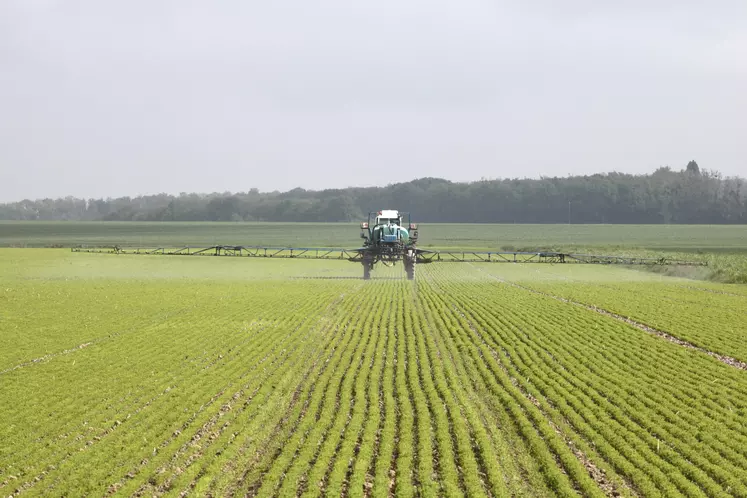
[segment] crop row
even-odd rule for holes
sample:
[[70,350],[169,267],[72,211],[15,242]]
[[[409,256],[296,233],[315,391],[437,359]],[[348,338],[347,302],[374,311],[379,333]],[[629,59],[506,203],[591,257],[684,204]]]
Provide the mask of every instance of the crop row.
[[[571,494],[572,486],[550,458],[548,470],[528,455],[526,443],[505,409],[482,402],[481,394],[464,383],[465,359],[446,333],[444,320],[425,307],[414,287],[408,282],[383,280],[366,286],[340,304],[327,326],[330,338],[317,362],[311,362],[303,375],[287,373],[288,384],[278,386],[277,406],[266,417],[255,414],[233,425],[238,435],[226,438],[223,432],[193,452],[196,458],[175,460],[149,477],[155,484],[139,488],[131,486],[122,491],[196,490],[216,494],[246,494],[262,496],[309,495],[358,495],[385,496],[391,493],[401,496],[468,493],[474,495],[510,496],[519,493],[542,495],[552,481],[542,476],[549,472],[566,485],[556,484]],[[507,424],[505,431],[496,424]]]
[[[436,264],[419,267],[418,279],[327,280],[203,282],[115,283],[129,299],[159,300],[143,317],[129,321],[129,332],[106,336],[81,350],[0,374],[0,439],[0,493],[99,495],[109,492],[125,495],[194,494],[201,495],[470,496],[747,496],[747,380],[743,372],[722,364],[702,352],[686,349],[604,315],[502,282],[497,266]],[[614,292],[615,282],[574,282],[574,298]],[[104,316],[91,316],[92,335],[74,333],[71,341],[88,340],[109,329]],[[696,304],[695,295],[666,288],[661,294],[679,304]],[[539,290],[556,291],[560,284],[534,279]],[[57,326],[61,333],[80,316],[77,311]],[[378,276],[403,277],[397,268],[383,270]],[[116,322],[116,309],[104,307],[111,322]],[[70,346],[58,337],[54,345],[62,350]],[[76,285],[69,292],[86,292]]]
[[[529,268],[523,267],[508,269],[491,265],[482,265],[482,271],[516,282],[523,286],[596,307],[624,316],[705,349],[743,361],[747,360],[747,346],[743,340],[747,327],[747,297],[726,291],[718,292],[716,287],[710,288],[683,284],[678,279],[672,282],[641,278],[617,281],[589,280],[589,267],[579,271],[574,268]],[[593,268],[598,273],[610,271],[619,276],[626,270],[617,269]],[[627,270],[633,276],[641,272]],[[527,271],[531,277],[526,279]]]
[[644,495],[745,495],[746,428],[743,422],[747,403],[747,384],[742,373],[723,365],[700,353],[688,351],[598,314],[494,281],[481,284],[459,282],[452,273],[429,268],[429,283],[461,309],[465,317],[460,330],[476,329],[491,354],[515,380],[528,398],[537,400],[544,413],[570,428],[568,436],[581,446],[593,449],[599,464],[617,473],[625,482]]
[[82,344],[95,343],[112,335],[118,335],[147,326],[155,321],[164,321],[183,308],[180,302],[165,302],[161,300],[139,300],[143,295],[142,286],[124,286],[106,281],[101,282],[52,280],[27,280],[5,283],[0,290],[2,309],[3,329],[0,335],[0,371],[67,350],[73,350]]
[[[0,460],[7,486],[29,483],[34,487],[56,486],[64,478],[64,485],[73,489],[95,489],[115,483],[146,460],[156,463],[158,454],[168,453],[168,445],[178,446],[187,439],[191,428],[199,427],[236,392],[251,392],[262,383],[262,376],[274,361],[278,366],[296,349],[307,350],[310,338],[296,332],[299,316],[317,316],[321,304],[330,301],[349,285],[331,285],[322,292],[308,293],[309,285],[295,284],[293,288],[269,301],[245,301],[246,294],[231,295],[231,289],[222,289],[220,295],[207,295],[196,311],[124,336],[98,347],[92,346],[74,355],[3,375],[3,405],[0,418],[16,423],[2,426],[7,430]],[[116,465],[106,465],[112,454],[117,454]],[[286,302],[295,293],[305,299]]]
[[[520,410],[512,407],[521,396],[486,402],[482,393],[470,383],[467,371],[475,362],[461,351],[448,329],[449,309],[438,309],[438,303],[407,282],[373,282],[365,287],[365,306],[351,308],[343,328],[348,337],[332,354],[329,368],[314,375],[313,380],[299,393],[303,403],[289,414],[289,421],[273,441],[272,448],[258,457],[239,481],[230,476],[209,485],[209,489],[219,494],[226,492],[264,496],[307,494],[367,494],[384,497],[392,492],[401,497],[422,494],[513,496],[518,493],[543,494],[552,488],[556,493],[574,495],[576,486],[594,496],[595,486],[573,455],[565,455],[569,467],[576,471],[572,479],[568,479],[551,452],[544,449],[543,436],[553,438],[557,449],[565,446],[531,403]],[[524,421],[523,409],[532,410],[536,421],[545,431],[538,435],[533,424]],[[505,386],[493,385],[499,394]]]

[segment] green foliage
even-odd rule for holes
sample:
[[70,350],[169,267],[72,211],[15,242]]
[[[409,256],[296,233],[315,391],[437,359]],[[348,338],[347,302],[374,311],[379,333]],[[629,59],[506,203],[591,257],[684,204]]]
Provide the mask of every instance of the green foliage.
[[[354,247],[360,243],[358,224],[328,223],[213,223],[93,222],[0,222],[0,247],[69,247],[78,245],[97,246],[146,247],[168,246],[172,247],[226,244],[302,247]],[[615,252],[637,249],[674,252],[737,253],[747,252],[747,227],[723,225],[575,225],[463,224],[429,223],[421,225],[419,246],[431,248],[454,248],[488,250],[566,250],[576,252],[605,250]]]
[[0,260],[0,494],[85,496],[186,494],[221,496],[390,496],[747,496],[747,379],[743,372],[699,350],[689,349],[567,300],[592,304],[658,328],[706,349],[741,358],[747,356],[741,335],[747,292],[743,286],[691,281],[617,267],[442,263],[421,266],[416,282],[406,281],[403,267],[378,268],[373,280],[360,280],[360,266],[341,261],[272,260],[78,254],[65,250],[1,249]]
[[747,362],[747,346],[744,342],[744,308],[747,304],[747,288],[741,285],[721,285],[681,278],[663,277],[650,273],[632,272],[628,269],[612,268],[603,273],[592,267],[574,268],[555,266],[541,272],[541,279],[526,272],[514,271],[510,272],[494,267],[486,269],[528,287],[578,302],[596,306],[663,331],[674,331],[673,335],[694,345]]
[[747,186],[742,178],[722,178],[720,174],[703,170],[692,160],[683,171],[676,172],[665,166],[646,176],[612,173],[560,178],[486,180],[461,184],[431,177],[381,187],[334,189],[311,191],[298,188],[284,193],[276,192],[261,193],[254,189],[247,192],[173,195],[164,194],[110,199],[78,199],[74,198],[30,200],[0,205],[0,220],[188,221],[342,222],[360,220],[370,211],[389,207],[412,212],[417,220],[423,222],[511,223],[599,223],[654,224],[666,223],[689,224],[747,224]]
[[[653,270],[678,276],[732,283],[747,283],[747,229],[743,226],[715,225],[671,225],[667,226],[647,225],[503,225],[481,224],[428,224],[421,227],[419,247],[437,249],[468,249],[498,251],[524,251],[547,250],[599,254],[613,254],[643,257],[666,257],[689,260],[698,259],[709,263],[706,269],[658,267]],[[79,246],[161,247],[208,246],[219,244],[295,247],[356,247],[359,243],[357,225],[336,223],[235,223],[103,222],[0,222],[0,247],[64,247]]]

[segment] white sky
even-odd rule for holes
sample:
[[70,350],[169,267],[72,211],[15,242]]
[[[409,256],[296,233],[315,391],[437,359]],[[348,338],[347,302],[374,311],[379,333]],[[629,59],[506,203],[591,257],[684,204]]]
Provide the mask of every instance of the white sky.
[[432,175],[458,181],[508,177],[560,176],[608,171],[647,172],[665,164],[680,170],[690,159],[726,175],[747,175],[747,1],[641,0],[614,3],[582,0],[514,2],[496,0],[260,1],[129,0],[125,2],[82,0],[1,0],[0,5],[0,201],[62,196],[99,197],[165,192],[275,190],[375,185]]

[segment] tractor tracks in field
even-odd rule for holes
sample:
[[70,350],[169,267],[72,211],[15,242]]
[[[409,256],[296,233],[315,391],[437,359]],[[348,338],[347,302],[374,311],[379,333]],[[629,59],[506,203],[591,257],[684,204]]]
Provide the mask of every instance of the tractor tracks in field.
[[[142,485],[136,492],[150,491],[161,493],[168,489],[172,482],[202,457],[213,442],[221,436],[231,423],[226,416],[233,412],[241,413],[248,409],[260,387],[255,385],[257,378],[253,377],[226,401],[221,403],[211,416],[200,425],[192,437],[178,448],[168,463],[158,468],[157,474],[174,471],[162,486],[153,486],[148,482]],[[243,379],[256,370],[263,369],[263,376],[270,376],[283,365],[297,348],[288,342],[305,323],[299,323],[291,330],[287,331],[275,345],[268,349],[260,360],[238,378]],[[211,409],[219,399],[231,389],[230,383],[218,391],[175,431],[153,449],[153,458],[190,428],[196,420]],[[86,450],[112,433],[134,415],[138,414],[162,396],[180,386],[170,385],[167,389],[152,398],[102,433],[88,441],[79,451]],[[108,487],[107,494],[115,493],[130,481],[134,480],[149,463],[152,457],[148,456],[132,467],[126,475]],[[248,338],[228,348],[228,352],[220,355],[201,369],[203,371],[215,365],[220,361],[225,362],[237,354],[241,347],[251,339]],[[317,320],[315,327],[326,327],[327,313],[335,309],[345,296],[344,292],[330,303]],[[45,471],[24,486],[28,488],[34,485],[46,476]],[[122,332],[109,335],[104,339],[109,339],[133,329],[131,328]],[[171,313],[161,321],[172,318],[179,313]],[[62,458],[61,462],[68,460],[74,453]],[[174,462],[180,463],[181,467],[175,465],[171,467]],[[229,354],[234,350],[238,350],[233,355]],[[267,328],[266,324],[260,330]]]
[[60,351],[56,353],[50,353],[41,357],[26,361],[4,370],[0,371],[0,375],[6,374],[25,367],[47,362],[56,357],[76,352],[94,344],[94,341],[87,341],[75,347]]
[[[335,327],[336,332],[342,330],[341,334],[336,337],[334,346],[329,354],[325,349],[305,372],[303,377],[294,390],[290,400],[284,410],[282,415],[263,442],[261,449],[257,449],[253,457],[249,460],[240,474],[236,485],[242,485],[248,482],[250,471],[269,453],[273,453],[273,460],[282,451],[280,439],[284,437],[283,429],[289,423],[291,424],[288,432],[291,434],[295,433],[301,421],[307,414],[311,401],[311,394],[314,390],[319,377],[325,370],[334,353],[340,345],[347,333],[347,326]],[[245,491],[247,496],[254,496],[262,482],[261,478],[254,482],[250,483]],[[311,379],[311,383],[307,390],[308,394],[303,401],[297,417],[293,418],[293,410],[301,399],[309,379]],[[235,463],[228,461],[223,468],[224,472],[231,472],[235,470]],[[244,444],[239,451],[239,455],[246,455],[248,445]],[[320,361],[323,361],[319,370],[317,370]],[[265,474],[266,469],[259,474]]]
[[[197,430],[190,440],[186,441],[156,473],[160,474],[171,471],[171,475],[152,491],[159,495],[172,490],[173,483],[184,473],[211,450],[211,445],[244,413],[249,411],[251,402],[259,403],[257,396],[263,384],[275,378],[276,373],[282,370],[283,366],[295,356],[295,351],[302,346],[288,343],[308,322],[300,322],[256,364],[241,377],[249,376],[250,380],[236,392]],[[343,292],[325,307],[324,311],[314,321],[313,330],[327,327],[329,313],[333,312],[343,300],[347,293]],[[318,357],[306,372],[293,392],[286,413],[290,411],[300,399],[300,392],[309,375],[319,360]],[[248,372],[258,371],[269,361],[263,368],[263,374],[259,377],[251,377]],[[241,434],[238,430],[230,435],[231,442]],[[188,484],[187,489],[193,488],[197,482],[195,477]],[[283,416],[279,422],[281,426],[287,422],[287,416]],[[232,412],[230,420],[223,420],[227,412]],[[148,491],[146,484],[137,493]],[[216,453],[218,457],[223,452],[220,448]],[[246,392],[251,386],[252,390],[247,396]],[[225,393],[226,388],[218,394]]]
[[671,335],[659,329],[654,328],[632,319],[598,307],[593,305],[589,305],[546,294],[544,294],[550,297],[576,305],[584,307],[587,309],[612,318],[625,323],[645,332],[664,338],[668,341],[686,348],[698,351],[706,354],[729,366],[742,370],[747,370],[747,363],[741,361],[729,356],[720,354],[706,349]]
[[[186,307],[174,312],[162,315],[159,319],[146,324],[138,324],[83,343],[76,347],[67,349],[56,353],[52,353],[44,356],[15,366],[0,372],[1,375],[29,366],[45,363],[57,357],[77,352],[88,347],[100,344],[136,330],[162,323],[187,311],[191,307]],[[82,434],[75,435],[75,441],[85,441],[84,445],[78,448],[78,452],[86,451],[113,433],[133,416],[138,414],[150,406],[159,399],[178,386],[170,385],[162,391],[155,394],[143,404],[139,406],[120,420],[116,420],[113,424],[90,438]],[[70,459],[76,453],[71,452],[57,461],[55,466],[51,466],[30,479],[21,484],[16,492],[27,491],[46,478],[49,473]],[[57,435],[57,439],[63,439],[69,437],[71,433]],[[0,483],[0,489],[10,483],[6,480]]]
[[[355,338],[354,324],[349,320],[338,320],[333,326],[333,334],[328,343],[322,348],[313,362],[306,370],[301,380],[294,391],[290,402],[286,407],[279,421],[275,424],[270,433],[256,450],[254,456],[245,464],[230,489],[230,494],[243,494],[250,496],[257,494],[265,483],[265,476],[270,472],[275,461],[282,453],[285,445],[290,444],[288,439],[301,435],[301,443],[307,439],[309,430],[301,428],[308,416],[313,416],[315,420],[319,419],[322,408],[322,401],[314,408],[314,397],[318,383],[324,383],[322,390],[325,394],[330,385],[331,379],[323,379],[328,369],[336,370],[335,354],[347,349]],[[338,306],[345,294],[341,294],[335,302],[331,303],[319,318],[320,324],[324,321],[324,327],[330,327],[329,313]],[[296,448],[287,466],[284,466],[282,474],[284,480],[293,463],[300,454],[300,448]],[[299,412],[294,414],[294,408],[300,400],[301,404]],[[229,471],[233,463],[227,462],[224,471]],[[246,446],[242,446],[240,454],[246,453]],[[361,286],[357,286],[352,292],[354,295]],[[303,434],[298,432],[304,430]]]
[[[554,422],[538,399],[525,389],[521,384],[508,370],[503,363],[503,359],[496,349],[487,341],[482,333],[459,306],[451,301],[449,305],[452,311],[461,317],[467,324],[472,333],[488,350],[502,371],[523,396],[538,409],[552,429],[565,443],[569,449],[583,466],[602,492],[609,497],[615,497],[620,496],[618,485],[607,477],[605,470],[598,467],[576,444],[573,439],[568,437],[558,425]],[[627,482],[621,483],[631,495],[638,496],[633,487]],[[554,458],[558,468],[563,469],[563,464],[556,454]],[[510,355],[503,349],[504,356],[510,360]],[[551,405],[550,401],[546,400]]]
[[727,355],[720,354],[696,345],[672,335],[662,330],[653,327],[633,319],[599,307],[594,305],[581,302],[542,291],[506,280],[487,272],[480,268],[470,264],[474,268],[501,283],[539,295],[553,299],[560,302],[577,306],[626,324],[647,333],[664,339],[672,343],[710,356],[722,363],[729,366],[740,370],[747,371],[747,363]]
[[734,293],[722,290],[715,289],[711,289],[703,287],[688,285],[681,285],[680,287],[687,289],[711,293],[721,295],[725,295],[740,298],[747,299],[747,295],[743,294]]
[[190,307],[185,307],[173,312],[164,314],[150,322],[137,324],[84,342],[74,347],[53,353],[49,353],[40,357],[26,361],[0,371],[0,375],[2,375],[27,367],[49,362],[55,358],[80,351],[88,347],[100,344],[139,329],[144,328],[163,323],[170,319],[180,315],[192,308]]
[[[167,388],[150,398],[147,402],[130,413],[122,420],[116,420],[113,424],[96,435],[87,440],[84,445],[78,448],[78,452],[82,452],[89,449],[104,438],[110,435],[134,415],[138,414],[153,404],[157,400],[171,391],[177,386],[168,386]],[[20,485],[14,492],[16,494],[27,491],[43,480],[52,470],[56,470],[62,464],[68,461],[77,452],[72,452],[56,462],[56,465],[50,466],[29,480]],[[82,435],[75,436],[75,441],[82,441],[87,438]],[[0,482],[0,488],[7,485],[8,481]],[[68,433],[58,437],[69,437]],[[58,477],[55,483],[61,479]]]

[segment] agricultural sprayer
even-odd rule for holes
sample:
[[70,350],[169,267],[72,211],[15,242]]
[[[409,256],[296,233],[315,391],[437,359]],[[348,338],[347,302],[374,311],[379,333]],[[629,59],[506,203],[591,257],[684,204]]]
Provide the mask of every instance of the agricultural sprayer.
[[279,247],[244,245],[217,245],[206,247],[196,247],[186,246],[178,248],[157,247],[153,248],[103,247],[73,247],[72,252],[103,252],[115,254],[128,254],[218,256],[306,259],[346,260],[363,265],[363,279],[369,280],[377,262],[390,267],[402,261],[408,280],[414,280],[417,263],[452,262],[517,263],[594,264],[707,266],[704,261],[689,261],[662,257],[658,258],[649,258],[568,253],[552,251],[483,251],[461,250],[425,250],[417,247],[419,233],[417,224],[412,222],[410,214],[392,209],[369,213],[367,221],[360,224],[361,231],[360,236],[363,240],[362,246],[357,248]]

